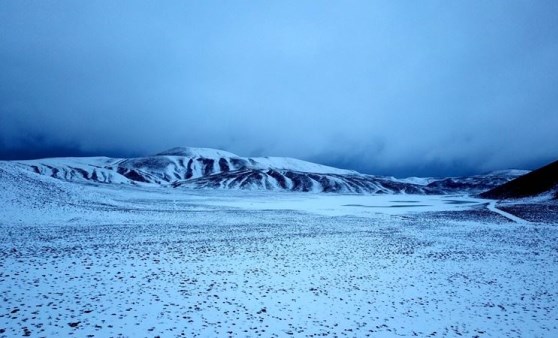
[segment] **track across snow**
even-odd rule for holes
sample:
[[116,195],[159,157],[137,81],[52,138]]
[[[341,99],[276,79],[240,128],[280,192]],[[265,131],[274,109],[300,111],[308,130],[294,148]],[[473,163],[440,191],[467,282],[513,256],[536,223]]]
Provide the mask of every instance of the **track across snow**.
[[530,223],[530,222],[514,215],[510,213],[504,211],[500,209],[496,206],[497,201],[492,201],[487,204],[487,208],[491,211],[500,215],[514,222],[522,224],[523,223],[527,224]]

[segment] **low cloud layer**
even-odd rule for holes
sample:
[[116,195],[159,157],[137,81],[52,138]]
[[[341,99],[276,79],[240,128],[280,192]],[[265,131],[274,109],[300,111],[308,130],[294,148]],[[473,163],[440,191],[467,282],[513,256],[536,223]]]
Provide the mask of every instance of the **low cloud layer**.
[[218,147],[245,156],[290,156],[373,173],[401,176],[469,174],[504,168],[532,168],[558,158],[558,64],[558,3],[514,1],[503,3],[437,2],[404,3],[384,2],[317,3],[309,1],[265,3],[215,1],[150,3],[97,1],[92,3],[2,1],[0,9],[0,157],[7,159],[53,156],[90,155],[131,156],[154,153],[176,146]]

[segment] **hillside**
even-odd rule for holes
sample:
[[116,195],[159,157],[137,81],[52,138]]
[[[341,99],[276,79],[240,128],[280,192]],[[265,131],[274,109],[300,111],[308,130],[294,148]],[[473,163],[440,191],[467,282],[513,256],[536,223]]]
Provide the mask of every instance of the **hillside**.
[[484,198],[499,199],[509,199],[529,197],[533,197],[543,195],[547,195],[551,196],[555,199],[558,199],[558,160],[543,167],[533,171],[483,193],[479,195]]

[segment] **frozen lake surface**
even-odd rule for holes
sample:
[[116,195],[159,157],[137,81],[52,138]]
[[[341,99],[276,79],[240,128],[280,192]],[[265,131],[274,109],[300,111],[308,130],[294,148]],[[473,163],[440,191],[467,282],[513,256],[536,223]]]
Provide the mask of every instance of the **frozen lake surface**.
[[558,337],[558,224],[530,222],[511,218],[494,203],[466,197],[394,195],[371,196],[276,193],[182,191],[65,184],[39,186],[23,181],[3,187],[0,221],[0,337],[157,337],[237,337],[314,337],[318,336],[379,337],[419,336],[442,337]]

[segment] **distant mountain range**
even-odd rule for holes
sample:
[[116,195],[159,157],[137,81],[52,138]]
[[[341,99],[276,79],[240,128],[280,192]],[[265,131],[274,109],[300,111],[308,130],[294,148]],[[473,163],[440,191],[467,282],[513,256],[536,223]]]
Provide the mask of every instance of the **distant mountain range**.
[[127,184],[151,186],[164,186],[177,189],[232,189],[313,192],[358,193],[444,194],[461,193],[478,194],[506,183],[529,172],[521,170],[505,170],[477,176],[442,178],[413,178],[399,179],[392,177],[368,175],[291,158],[279,157],[257,157],[245,158],[226,151],[204,148],[175,148],[149,157],[129,158],[87,157],[75,158],[53,158],[22,161],[0,162],[0,168],[3,164],[10,163],[9,170],[21,170],[65,181],[92,184]]

